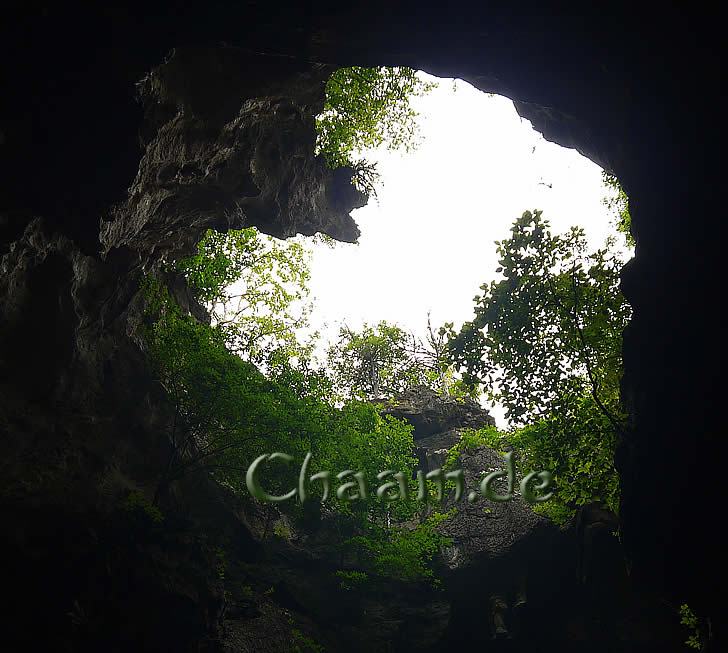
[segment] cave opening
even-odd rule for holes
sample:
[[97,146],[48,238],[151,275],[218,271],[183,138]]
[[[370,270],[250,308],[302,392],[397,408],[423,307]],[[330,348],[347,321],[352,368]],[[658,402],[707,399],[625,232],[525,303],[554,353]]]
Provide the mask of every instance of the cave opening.
[[[607,185],[608,175],[577,152],[549,143],[517,114],[510,99],[481,92],[463,81],[445,79],[435,89],[415,100],[422,142],[413,152],[393,154],[383,147],[362,156],[382,172],[376,199],[353,213],[363,233],[358,244],[321,249],[314,254],[312,286],[327,315],[354,331],[382,319],[401,325],[424,341],[430,328],[454,319],[458,328],[473,316],[472,298],[483,282],[490,282],[499,264],[495,241],[506,240],[515,218],[527,208],[542,207],[554,231],[565,232],[575,225],[585,228],[589,245],[603,246],[607,238],[615,240],[623,262],[631,258],[630,240],[616,230],[615,189]],[[451,585],[452,616],[443,641],[452,646],[476,642],[491,647],[494,639],[518,646],[541,637],[560,643],[559,628],[579,628],[580,612],[573,599],[576,594],[597,613],[614,613],[614,602],[630,603],[616,530],[617,497],[612,494],[609,511],[603,495],[576,513],[587,523],[588,536],[577,544],[580,558],[587,561],[580,574],[593,581],[592,559],[599,558],[615,583],[604,583],[599,590],[574,587],[559,554],[523,542],[501,560],[482,560],[471,567],[466,581],[458,577]],[[493,396],[479,397],[502,430],[510,430],[503,405]],[[419,458],[426,466],[432,454],[432,440],[417,441]],[[598,462],[601,473],[617,477],[612,465],[613,452]],[[554,603],[563,606],[560,617],[547,616]],[[566,441],[559,446],[585,448],[584,442]],[[588,593],[603,594],[597,609]],[[590,445],[594,450],[605,445],[598,436]],[[472,626],[486,615],[489,627]],[[559,586],[560,592],[543,592],[545,587]],[[448,439],[439,437],[436,446],[445,447]],[[616,340],[613,355],[617,355],[622,342]],[[451,548],[456,556],[462,540]],[[561,483],[569,482],[561,469]],[[604,638],[611,637],[605,624]],[[556,540],[548,544],[557,550]]]
[[[357,244],[314,243],[311,262],[312,328],[322,334],[325,345],[331,343],[342,323],[355,329],[384,320],[396,324],[424,339],[428,322],[434,327],[451,320],[459,325],[473,317],[473,296],[480,292],[480,286],[497,277],[498,259],[495,242],[506,239],[515,220],[527,210],[541,210],[554,233],[565,233],[573,226],[583,227],[591,249],[602,247],[608,238],[615,240],[612,246],[625,264],[633,255],[631,236],[617,230],[620,215],[628,214],[627,196],[606,172],[578,152],[548,141],[517,113],[510,98],[480,91],[463,80],[437,78],[420,72],[421,81],[435,85],[434,89],[412,99],[415,138],[411,150],[392,149],[387,142],[352,156],[375,167],[378,176],[367,205],[352,212],[362,232]],[[500,424],[506,424],[503,408],[497,404],[489,406]]]
[[[512,102],[453,79],[441,80],[412,71],[427,88],[408,109],[408,134],[418,133],[422,141],[402,156],[391,154],[392,134],[367,150],[350,150],[335,170],[351,170],[354,185],[364,169],[370,202],[352,213],[362,232],[358,244],[339,244],[320,234],[280,241],[254,229],[232,230],[224,235],[207,232],[194,257],[177,261],[178,270],[207,308],[236,353],[276,379],[281,355],[297,374],[327,379],[338,408],[359,400],[383,406],[388,417],[403,417],[415,431],[405,449],[415,449],[423,472],[434,472],[438,458],[455,460],[475,447],[514,448],[530,463],[559,465],[553,472],[569,499],[539,514],[572,533],[563,541],[540,522],[512,533],[496,528],[503,542],[493,548],[481,543],[467,551],[472,533],[448,538],[449,562],[457,572],[447,582],[452,613],[439,637],[451,645],[471,639],[515,639],[524,647],[539,633],[555,645],[570,639],[564,632],[576,627],[587,639],[608,634],[607,649],[617,641],[616,624],[633,617],[636,605],[624,588],[624,567],[616,537],[619,494],[613,461],[618,429],[621,333],[629,318],[629,308],[619,291],[619,270],[632,252],[621,220],[629,213],[625,194],[603,170],[577,153],[548,142],[515,112]],[[518,329],[529,332],[497,365],[523,358],[509,379],[511,396],[467,384],[455,359],[448,360],[448,347],[474,320],[483,319],[506,299],[505,324],[490,324],[508,340]],[[460,407],[483,415],[431,423],[421,432],[427,411],[440,410]],[[360,559],[337,571],[347,583],[368,578]],[[528,373],[541,374],[541,406],[530,410]],[[611,579],[594,588],[594,559],[613,568]],[[264,539],[281,532],[291,538],[291,526],[281,516],[275,526],[264,528]],[[466,532],[494,510],[481,507],[478,515],[463,513]],[[465,626],[485,610],[491,626],[473,633]],[[579,582],[568,576],[573,547],[581,563]],[[490,296],[491,308],[471,306],[478,287]],[[609,623],[589,623],[591,612],[610,612]],[[501,397],[506,396],[517,423],[507,423]],[[435,508],[424,508],[416,519],[443,518]],[[330,446],[340,454],[353,443],[334,438]],[[369,521],[382,519],[388,531],[398,521],[388,512]],[[489,592],[489,608],[472,603],[483,590]],[[403,413],[401,403],[423,401],[427,404]],[[355,528],[340,544],[367,537]],[[222,483],[237,490],[241,483],[227,475]],[[465,577],[458,556],[470,556]],[[244,203],[238,212],[246,225],[250,219]],[[313,303],[307,307],[309,267]],[[560,586],[558,601],[545,587]],[[366,78],[366,69],[357,69],[355,79]],[[542,355],[550,358],[545,366],[534,361]],[[359,102],[369,111],[369,94]],[[554,603],[565,606],[554,616]],[[488,397],[488,409],[478,403]]]
[[[620,532],[644,619],[621,620],[618,650],[669,650],[669,646],[720,650],[725,607],[723,549],[711,499],[723,488],[725,325],[715,301],[723,296],[725,227],[720,200],[724,147],[712,128],[720,96],[720,22],[697,7],[665,8],[638,22],[633,5],[586,8],[578,15],[500,10],[492,6],[408,10],[388,7],[291,8],[290,13],[247,3],[220,9],[180,12],[28,7],[3,23],[2,48],[9,48],[1,78],[10,91],[0,110],[0,161],[6,185],[0,216],[2,263],[2,429],[10,434],[3,461],[2,502],[12,516],[3,538],[3,555],[20,573],[10,582],[12,632],[29,647],[61,645],[73,650],[163,647],[169,629],[181,634],[178,649],[223,646],[252,650],[318,649],[317,638],[371,645],[361,633],[414,645],[437,641],[437,626],[449,618],[447,601],[437,601],[418,611],[416,596],[389,587],[392,612],[368,603],[363,629],[344,598],[332,607],[329,593],[351,598],[357,570],[315,582],[305,574],[320,562],[284,543],[293,534],[286,521],[242,510],[201,478],[175,482],[163,509],[171,509],[168,529],[150,496],[166,447],[171,413],[165,386],[152,372],[140,338],[140,279],[162,263],[189,255],[206,228],[238,228],[241,201],[262,230],[284,236],[321,231],[350,242],[357,232],[347,213],[362,199],[310,163],[312,108],[318,101],[324,68],[351,65],[409,65],[444,77],[459,76],[483,91],[504,93],[547,139],[575,148],[620,177],[629,192],[639,250],[622,274],[622,286],[636,312],[624,336],[625,375],[621,387],[632,417],[617,459],[622,489]],[[553,628],[577,650],[605,625],[587,622],[579,617]],[[163,279],[183,309],[205,321],[178,275]],[[212,541],[242,542],[238,569],[229,569]],[[594,513],[580,528],[597,543],[611,526],[607,516]],[[275,537],[272,563],[252,562],[261,535]],[[468,626],[482,619],[475,586],[460,622]],[[702,468],[700,491],[689,474],[663,482],[664,469]],[[127,621],[133,643],[113,637],[114,630]],[[225,593],[223,574],[238,587],[234,602]],[[252,582],[251,564],[264,571],[265,582]],[[334,635],[324,625],[338,621],[343,629]],[[683,621],[665,620],[665,605]],[[685,94],[686,87],[699,92],[699,103]]]

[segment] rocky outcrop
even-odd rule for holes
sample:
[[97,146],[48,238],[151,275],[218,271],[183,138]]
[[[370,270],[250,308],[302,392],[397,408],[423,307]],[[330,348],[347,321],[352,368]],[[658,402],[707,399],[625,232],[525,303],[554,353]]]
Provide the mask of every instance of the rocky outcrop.
[[312,66],[302,71],[290,66],[279,71],[280,77],[258,80],[249,77],[251,57],[233,47],[204,50],[175,50],[165,63],[151,71],[138,86],[140,100],[146,110],[145,152],[126,201],[116,206],[101,226],[100,239],[104,253],[123,246],[155,259],[179,255],[196,243],[207,228],[222,230],[252,226],[280,238],[320,232],[342,241],[355,242],[360,233],[349,211],[365,204],[367,198],[351,185],[351,169],[329,170],[322,157],[314,156],[316,134],[313,117],[323,108],[323,85],[333,69],[325,66]]
[[[430,512],[444,512],[450,516],[437,528],[450,542],[440,553],[442,579],[447,589],[453,612],[447,631],[442,634],[443,642],[451,643],[455,629],[461,634],[466,627],[459,622],[464,595],[471,600],[477,591],[481,611],[480,638],[512,637],[511,609],[516,601],[521,609],[526,605],[528,577],[536,559],[535,551],[551,550],[563,535],[555,525],[534,513],[518,494],[509,502],[493,502],[478,495],[469,500],[467,495],[476,491],[484,475],[504,467],[504,459],[499,453],[485,446],[460,452],[455,468],[463,471],[465,490],[463,498],[455,502],[452,490],[448,493],[443,505],[430,507]],[[443,396],[425,387],[418,387],[391,401],[384,409],[385,413],[405,420],[414,426],[415,449],[422,470],[429,471],[442,468],[448,453],[460,440],[462,429],[494,426],[495,422],[488,412],[472,400],[462,401]],[[504,490],[505,480],[501,479],[494,485],[500,493]]]
[[[2,449],[0,503],[14,521],[0,542],[0,556],[25,574],[7,577],[7,591],[15,596],[10,639],[32,633],[30,603],[49,625],[33,635],[32,648],[59,647],[77,651],[198,650],[204,641],[219,642],[224,603],[215,550],[230,547],[243,559],[256,554],[255,527],[224,500],[224,492],[203,478],[175,485],[161,506],[165,520],[127,528],[128,502],[146,512],[166,460],[171,412],[167,396],[150,367],[139,330],[143,320],[140,285],[145,273],[164,279],[183,307],[204,320],[204,316],[178,277],[160,271],[160,264],[188,252],[206,228],[226,229],[252,225],[280,237],[320,231],[343,240],[355,240],[359,233],[349,212],[366,200],[351,184],[349,170],[331,171],[315,153],[314,115],[321,107],[324,80],[331,68],[282,62],[260,78],[249,75],[255,60],[233,48],[219,47],[190,53],[180,49],[145,77],[138,90],[146,114],[141,131],[145,149],[127,199],[108,209],[93,238],[78,239],[58,221],[11,211],[0,222],[9,237],[0,248],[0,364]],[[124,631],[113,643],[107,641],[115,630]]]
[[451,397],[444,397],[432,389],[425,386],[417,386],[385,405],[383,413],[405,420],[412,425],[414,438],[418,441],[430,436],[458,428],[481,428],[487,426],[495,426],[495,419],[476,402],[469,398],[458,399]]
[[425,386],[418,386],[385,403],[382,413],[407,421],[413,428],[413,436],[415,440],[415,453],[420,463],[420,469],[426,471],[441,468],[445,461],[447,451],[459,441],[460,435],[458,429],[467,428],[475,429],[495,425],[495,419],[476,402],[469,398],[459,399],[444,397],[432,389]]
[[[629,587],[623,553],[615,534],[618,523],[616,516],[598,505],[582,507],[572,522],[561,527],[533,511],[520,495],[517,482],[528,471],[517,467],[513,498],[506,502],[495,502],[478,495],[469,500],[470,491],[477,490],[484,475],[507,468],[503,454],[486,446],[462,449],[453,468],[462,470],[466,487],[464,497],[456,503],[451,489],[442,505],[429,508],[449,516],[437,528],[450,542],[439,552],[439,573],[449,608],[445,628],[439,633],[437,647],[448,650],[477,645],[489,650],[528,650],[537,643],[549,650],[581,651],[588,649],[609,652],[620,650],[679,650],[675,621],[670,612],[650,597],[639,596]],[[459,442],[462,429],[494,425],[491,415],[473,402],[457,402],[425,388],[417,388],[391,401],[384,411],[407,420],[414,426],[415,447],[423,470],[441,468],[450,449]],[[500,495],[507,491],[507,480],[501,477],[493,486]]]
[[[469,573],[482,557],[491,560],[507,557],[529,542],[538,547],[550,546],[556,535],[557,528],[548,520],[538,515],[523,501],[516,489],[515,497],[509,502],[495,502],[479,497],[473,504],[466,500],[458,502],[455,515],[443,525],[442,532],[454,541],[445,553],[444,559],[449,569]],[[467,490],[477,489],[482,478],[487,474],[504,468],[504,457],[492,449],[481,447],[460,455],[457,468],[463,470]],[[499,479],[493,486],[501,493],[505,491],[505,479]],[[447,507],[455,507],[454,503]]]

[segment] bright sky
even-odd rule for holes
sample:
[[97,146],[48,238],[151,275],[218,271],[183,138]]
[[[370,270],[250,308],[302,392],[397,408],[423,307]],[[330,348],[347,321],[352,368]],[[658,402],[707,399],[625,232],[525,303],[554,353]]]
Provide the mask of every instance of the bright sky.
[[[377,163],[382,183],[377,199],[352,214],[363,232],[358,245],[339,244],[333,249],[317,245],[313,255],[311,287],[315,305],[311,324],[333,338],[343,320],[352,328],[384,319],[423,336],[429,310],[435,327],[445,321],[463,322],[473,317],[473,299],[482,284],[496,277],[497,258],[494,242],[507,237],[511,225],[525,210],[542,209],[554,232],[563,232],[573,225],[583,226],[593,246],[601,245],[608,233],[614,233],[609,212],[602,203],[605,192],[599,167],[575,151],[548,142],[517,114],[511,101],[501,96],[488,96],[462,81],[439,80],[439,87],[413,103],[417,111],[422,143],[411,153],[389,152],[382,148],[365,153],[366,159]],[[499,425],[504,425],[502,409],[490,407]]]

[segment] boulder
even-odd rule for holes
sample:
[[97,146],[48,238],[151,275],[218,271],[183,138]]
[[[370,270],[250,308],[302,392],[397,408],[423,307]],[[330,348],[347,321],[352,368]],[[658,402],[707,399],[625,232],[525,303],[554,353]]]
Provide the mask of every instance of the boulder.
[[415,441],[458,428],[481,428],[487,426],[495,426],[495,420],[488,411],[470,398],[460,399],[445,397],[425,386],[418,386],[390,401],[383,410],[383,414],[388,414],[405,420],[413,425]]

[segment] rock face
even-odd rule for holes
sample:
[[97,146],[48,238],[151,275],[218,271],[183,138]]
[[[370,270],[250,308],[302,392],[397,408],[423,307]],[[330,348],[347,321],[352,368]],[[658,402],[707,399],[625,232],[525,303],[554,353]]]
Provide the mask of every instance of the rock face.
[[[441,552],[442,574],[452,606],[452,616],[441,642],[453,646],[454,629],[465,639],[488,639],[496,636],[496,631],[510,639],[508,619],[509,603],[517,594],[525,603],[525,587],[529,558],[522,553],[530,546],[544,545],[558,530],[546,520],[536,515],[519,499],[505,503],[496,503],[482,499],[473,503],[463,499],[455,503],[453,493],[449,492],[442,506],[430,508],[430,512],[447,512],[450,516],[437,528],[451,543]],[[462,429],[494,426],[494,420],[487,411],[472,401],[460,402],[425,387],[418,387],[389,402],[383,412],[407,421],[414,427],[415,449],[423,472],[442,468],[449,450],[459,442]],[[502,468],[504,459],[492,449],[482,447],[460,454],[456,468],[464,470],[465,495],[478,486],[483,474]],[[472,630],[458,623],[462,609],[460,596],[470,596],[477,585],[481,610],[477,635],[464,635],[465,630]],[[492,602],[499,607],[495,613]],[[493,619],[497,612],[497,626]]]
[[[163,508],[171,515],[162,526],[143,516],[164,464],[171,413],[166,394],[150,368],[139,333],[142,320],[140,284],[144,273],[157,271],[160,262],[189,252],[206,228],[226,229],[252,225],[280,237],[319,231],[343,240],[356,240],[359,231],[349,213],[366,200],[350,183],[350,170],[330,171],[315,153],[314,114],[321,109],[323,85],[331,68],[280,62],[274,74],[258,78],[250,74],[256,62],[232,47],[177,51],[145,77],[137,90],[146,115],[141,129],[145,150],[127,199],[108,208],[93,237],[79,241],[50,219],[10,211],[5,221],[13,236],[0,250],[0,350],[2,457],[0,503],[15,525],[3,537],[0,555],[25,572],[16,578],[8,574],[8,590],[17,597],[9,614],[13,633],[30,648],[59,646],[78,651],[197,651],[204,641],[219,641],[224,602],[215,551],[232,537],[242,558],[255,554],[254,532],[228,508],[220,509],[220,488],[199,491],[209,481],[198,479],[195,487],[179,483]],[[192,313],[204,318],[179,279],[169,279],[171,290]],[[48,627],[34,633],[24,607],[33,603],[48,619]],[[110,643],[116,618],[126,633]]]
[[[561,528],[533,511],[520,495],[517,480],[530,471],[517,468],[512,500],[497,503],[478,495],[473,502],[466,499],[486,474],[507,467],[502,453],[482,446],[462,451],[454,468],[464,471],[465,496],[457,503],[451,490],[442,505],[429,509],[450,515],[437,529],[451,541],[439,554],[440,574],[448,606],[446,628],[439,633],[436,648],[447,650],[476,645],[488,650],[528,651],[537,646],[566,651],[679,650],[679,642],[669,615],[648,599],[637,597],[628,587],[622,550],[614,534],[619,522],[613,514],[597,506],[584,506],[572,523]],[[459,442],[462,429],[495,425],[492,416],[474,402],[459,403],[425,388],[417,388],[391,401],[384,412],[403,418],[414,426],[415,446],[423,470],[441,468],[449,449]],[[508,492],[506,478],[495,481],[494,488],[500,495]]]
[[[504,457],[487,446],[461,452],[456,468],[463,470],[466,490],[464,498],[456,504],[451,497],[444,503],[443,511],[454,509],[454,515],[443,524],[441,532],[452,539],[452,544],[445,553],[444,562],[450,571],[471,574],[474,567],[487,560],[505,559],[531,540],[541,546],[553,539],[556,528],[547,520],[534,513],[516,492],[514,499],[504,503],[490,501],[480,497],[473,504],[466,500],[468,492],[478,489],[481,480],[487,473],[504,468]],[[495,421],[488,411],[472,400],[458,401],[450,397],[444,397],[426,387],[417,387],[394,399],[382,411],[409,422],[414,428],[415,450],[424,471],[442,468],[449,449],[459,443],[462,429],[474,429],[495,425]],[[494,486],[500,492],[504,492],[505,480],[501,479]]]
[[385,407],[383,413],[405,420],[414,426],[414,440],[419,440],[457,428],[481,428],[485,426],[495,426],[495,419],[476,402],[469,398],[460,401],[450,397],[445,398],[426,386],[418,386],[402,395]]
[[302,72],[287,70],[288,82],[246,79],[251,59],[233,47],[204,50],[176,50],[166,62],[152,71],[139,85],[139,96],[145,110],[145,152],[127,200],[113,208],[110,217],[101,224],[100,240],[105,253],[122,246],[156,259],[177,255],[194,245],[208,227],[223,230],[253,225],[264,232],[284,239],[299,233],[310,235],[320,232],[342,241],[355,242],[360,233],[349,212],[367,201],[349,182],[351,171],[328,169],[322,158],[313,156],[315,145],[314,116],[323,108],[322,87],[332,68],[318,65]]
[[420,386],[414,388],[385,405],[383,414],[390,415],[406,421],[412,425],[416,445],[415,451],[420,463],[420,469],[428,471],[442,467],[448,450],[458,442],[460,437],[458,429],[467,428],[477,429],[487,426],[495,426],[495,419],[478,404],[469,398],[461,401],[449,397],[445,398],[426,386]]
[[349,213],[353,208],[365,205],[366,198],[349,183],[351,170],[330,171],[321,157],[314,157],[315,139],[314,117],[323,107],[322,87],[332,68],[314,65],[307,70],[280,70],[285,79],[256,80],[247,78],[252,59],[234,47],[203,50],[176,50],[166,62],[152,71],[139,85],[139,97],[145,109],[145,152],[127,200],[112,209],[110,218],[102,222],[100,238],[105,253],[122,246],[156,258],[179,254],[180,249],[196,244],[207,227],[222,230],[252,225],[279,238],[320,232],[342,241],[355,242],[360,233]]
[[[497,452],[484,446],[461,452],[455,468],[463,471],[466,495],[456,503],[452,492],[448,493],[443,505],[431,509],[451,515],[437,529],[451,541],[441,553],[442,575],[452,606],[452,617],[440,643],[452,647],[462,641],[486,641],[497,638],[511,639],[515,636],[528,639],[526,624],[517,622],[517,609],[523,612],[527,599],[529,577],[540,559],[537,551],[552,551],[558,541],[565,538],[558,528],[532,511],[518,495],[508,502],[494,502],[479,496],[473,503],[467,500],[469,492],[477,489],[484,474],[504,468],[504,458]],[[462,429],[494,426],[495,422],[488,412],[473,401],[460,402],[425,388],[416,388],[389,403],[384,412],[406,420],[414,426],[415,445],[421,468],[428,471],[442,467],[449,449],[459,442]],[[463,615],[474,613],[466,605],[474,600],[480,608],[474,612],[478,625],[476,634]],[[505,492],[505,479],[495,483],[498,492]],[[558,560],[558,566],[569,563],[564,560]]]
[[[507,557],[532,540],[534,546],[545,546],[554,540],[557,528],[547,520],[533,512],[517,493],[512,500],[507,502],[492,502],[481,497],[474,504],[464,500],[457,504],[458,511],[443,527],[442,532],[453,539],[453,544],[446,553],[445,560],[450,570],[460,570],[467,574],[480,558],[492,560]],[[473,451],[461,454],[457,467],[464,472],[466,489],[477,489],[484,475],[504,468],[504,459],[497,451],[480,446]],[[500,493],[506,490],[505,480],[500,479],[493,485]]]

